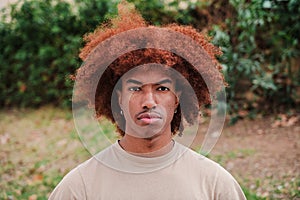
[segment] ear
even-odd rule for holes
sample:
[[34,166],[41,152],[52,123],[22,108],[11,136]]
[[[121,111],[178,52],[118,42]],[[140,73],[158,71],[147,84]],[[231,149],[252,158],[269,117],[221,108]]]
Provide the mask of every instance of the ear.
[[182,91],[176,91],[175,95],[176,97],[175,103],[176,107],[179,105],[180,98],[182,93]]

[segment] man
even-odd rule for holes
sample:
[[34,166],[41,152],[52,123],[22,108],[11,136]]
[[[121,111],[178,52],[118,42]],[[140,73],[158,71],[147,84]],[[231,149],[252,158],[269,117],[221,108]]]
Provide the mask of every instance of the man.
[[[105,117],[115,124],[121,138],[115,143],[94,156],[71,171],[54,190],[49,199],[229,199],[246,199],[238,184],[230,174],[216,163],[174,141],[173,137],[177,134],[182,134],[186,123],[193,124],[198,117],[199,106],[210,103],[210,91],[203,78],[192,65],[183,58],[169,51],[151,48],[142,48],[132,51],[128,51],[109,64],[108,68],[104,70],[95,91],[90,90],[95,82],[91,81],[95,75],[95,70],[88,67],[81,67],[78,72],[76,78],[85,80],[81,86],[82,97],[88,97],[90,104],[95,110],[97,117]],[[88,37],[89,42],[82,51],[81,57],[87,62],[86,66],[95,66],[98,62],[96,46],[108,38],[112,38],[120,33],[147,26],[139,14],[123,1],[118,9],[120,17],[112,21],[112,26],[108,28],[103,26],[101,30],[96,31]],[[190,36],[206,52],[206,56],[211,59],[212,68],[219,69],[215,56],[221,52],[212,45],[200,34],[191,28],[172,25],[166,29]],[[223,81],[223,77],[218,70],[206,70],[210,80]],[[146,31],[157,30],[151,28]],[[89,54],[95,55],[87,58]],[[148,43],[146,38],[143,42]]]

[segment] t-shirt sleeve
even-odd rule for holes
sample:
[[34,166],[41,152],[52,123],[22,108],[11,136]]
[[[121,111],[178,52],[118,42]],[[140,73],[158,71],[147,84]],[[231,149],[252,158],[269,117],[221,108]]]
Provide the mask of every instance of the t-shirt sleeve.
[[246,200],[246,198],[240,186],[233,176],[223,168],[220,165],[221,169],[221,170],[218,171],[216,182],[215,193],[216,200]]
[[82,177],[78,168],[75,168],[66,175],[49,196],[49,200],[67,200],[65,199],[74,200],[82,200],[86,199],[86,195],[84,183]]

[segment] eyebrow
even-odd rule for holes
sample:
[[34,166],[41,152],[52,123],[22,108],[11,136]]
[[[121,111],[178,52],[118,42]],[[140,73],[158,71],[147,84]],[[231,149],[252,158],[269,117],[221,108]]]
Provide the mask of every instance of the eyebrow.
[[173,80],[167,79],[163,79],[165,80],[160,81],[157,83],[155,84],[159,85],[167,83],[170,83],[171,85],[172,81]]
[[129,79],[125,82],[127,83],[131,83],[139,85],[142,85],[142,82],[132,79]]
[[[173,80],[168,79],[164,79],[156,83],[155,84],[155,85],[159,85],[167,83],[170,83],[171,85],[172,81]],[[129,79],[125,82],[127,83],[131,83],[139,85],[143,85],[143,83],[139,81],[133,79]]]

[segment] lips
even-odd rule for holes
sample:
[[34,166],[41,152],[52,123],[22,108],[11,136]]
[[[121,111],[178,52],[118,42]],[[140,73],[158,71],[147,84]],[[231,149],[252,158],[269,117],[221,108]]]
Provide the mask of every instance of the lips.
[[148,113],[142,113],[137,116],[137,119],[143,122],[148,124],[152,123],[161,119],[161,116],[157,113],[150,112],[152,113],[146,112]]

